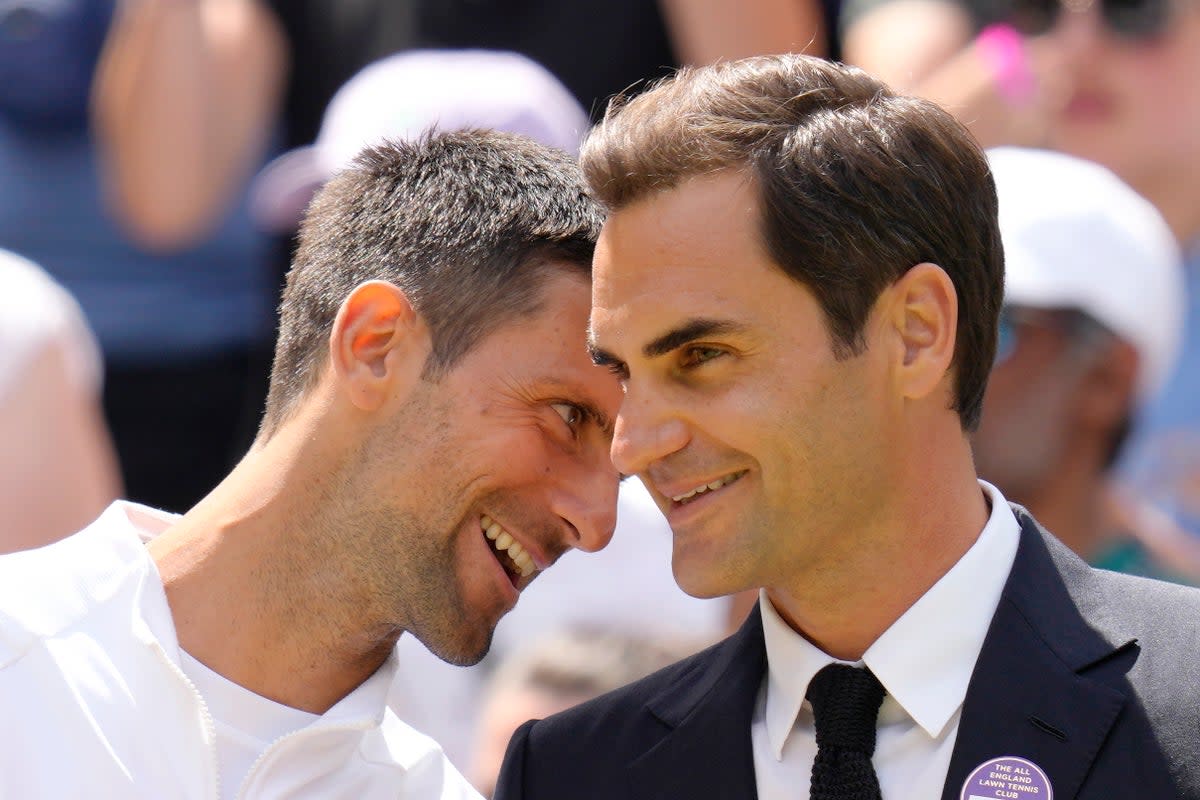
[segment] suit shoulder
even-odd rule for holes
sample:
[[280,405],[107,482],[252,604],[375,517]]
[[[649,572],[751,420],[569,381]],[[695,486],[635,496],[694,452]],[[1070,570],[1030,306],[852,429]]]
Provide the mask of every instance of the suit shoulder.
[[1174,628],[1181,624],[1200,629],[1200,588],[1193,587],[1145,577],[1130,575],[1092,568],[1093,580],[1089,589],[1079,599],[1090,604],[1104,604],[1117,613],[1141,619],[1166,616],[1183,618],[1171,620]]

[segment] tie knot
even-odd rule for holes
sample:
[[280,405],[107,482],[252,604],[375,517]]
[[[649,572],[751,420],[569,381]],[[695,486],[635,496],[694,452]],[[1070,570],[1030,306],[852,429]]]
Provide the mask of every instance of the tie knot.
[[868,669],[839,664],[830,664],[819,671],[811,681],[806,695],[813,708],[816,739],[819,748],[831,747],[851,750],[871,756],[875,748],[878,712],[885,694],[882,684]]

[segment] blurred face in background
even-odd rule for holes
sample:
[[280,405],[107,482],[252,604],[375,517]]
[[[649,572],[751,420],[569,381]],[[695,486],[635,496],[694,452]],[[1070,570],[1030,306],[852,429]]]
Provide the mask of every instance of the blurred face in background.
[[[1109,357],[1115,338],[1086,314],[1070,309],[1040,309],[1006,306],[1001,316],[996,362],[989,380],[980,424],[971,441],[979,476],[998,486],[1008,499],[1036,509],[1043,494],[1069,461],[1071,452],[1085,437],[1098,435],[1087,410],[1088,394],[1104,390],[1093,380],[1098,363]],[[1098,432],[1107,439],[1112,431],[1102,430]],[[1110,421],[1114,428],[1119,419]]]
[[1079,388],[1078,375],[1068,376],[1069,370],[1064,370],[1071,350],[1071,336],[1067,326],[1056,324],[1050,315],[1036,313],[1022,315],[1007,307],[1002,315],[996,364],[990,377],[980,424],[972,439],[977,469],[981,477],[997,485],[1008,498],[1027,505],[1050,473],[1060,468],[1064,449],[1069,445],[1072,424],[1069,413],[1070,398]]
[[1200,13],[1199,0],[1075,0],[1059,10],[1048,38],[1062,56],[1063,103],[1050,119],[1050,146],[1068,153],[1102,163],[1155,202],[1162,186],[1180,180],[1179,169],[1200,160]]

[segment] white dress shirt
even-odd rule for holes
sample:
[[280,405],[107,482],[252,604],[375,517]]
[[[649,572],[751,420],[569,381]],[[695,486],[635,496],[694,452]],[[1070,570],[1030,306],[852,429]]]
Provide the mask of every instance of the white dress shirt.
[[[1019,538],[1019,525],[1001,493],[988,483],[979,481],[992,505],[990,517],[975,543],[950,570],[880,636],[854,666],[868,666],[888,692],[880,709],[876,751],[873,760],[884,800],[925,800],[941,797],[968,683],[1015,557]],[[761,800],[803,800],[808,797],[812,766],[817,750],[811,705],[804,699],[809,682],[820,669],[836,660],[793,631],[777,612],[763,591],[760,599],[768,666],[752,720],[751,731],[758,796]]]

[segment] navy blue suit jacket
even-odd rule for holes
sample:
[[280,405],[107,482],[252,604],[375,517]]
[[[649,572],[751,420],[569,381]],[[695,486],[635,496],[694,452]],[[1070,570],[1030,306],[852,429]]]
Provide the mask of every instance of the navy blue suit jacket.
[[[1054,800],[1200,800],[1200,590],[1101,571],[1089,567],[1043,529],[1022,509],[1013,507],[1021,526],[1019,550],[969,684],[942,800],[957,800],[971,770],[999,756],[1019,756],[1039,765],[1051,779]],[[756,608],[741,629],[723,642],[622,689],[552,717],[522,725],[510,743],[495,797],[499,800],[679,800],[757,798],[749,724],[766,666],[761,621]]]

